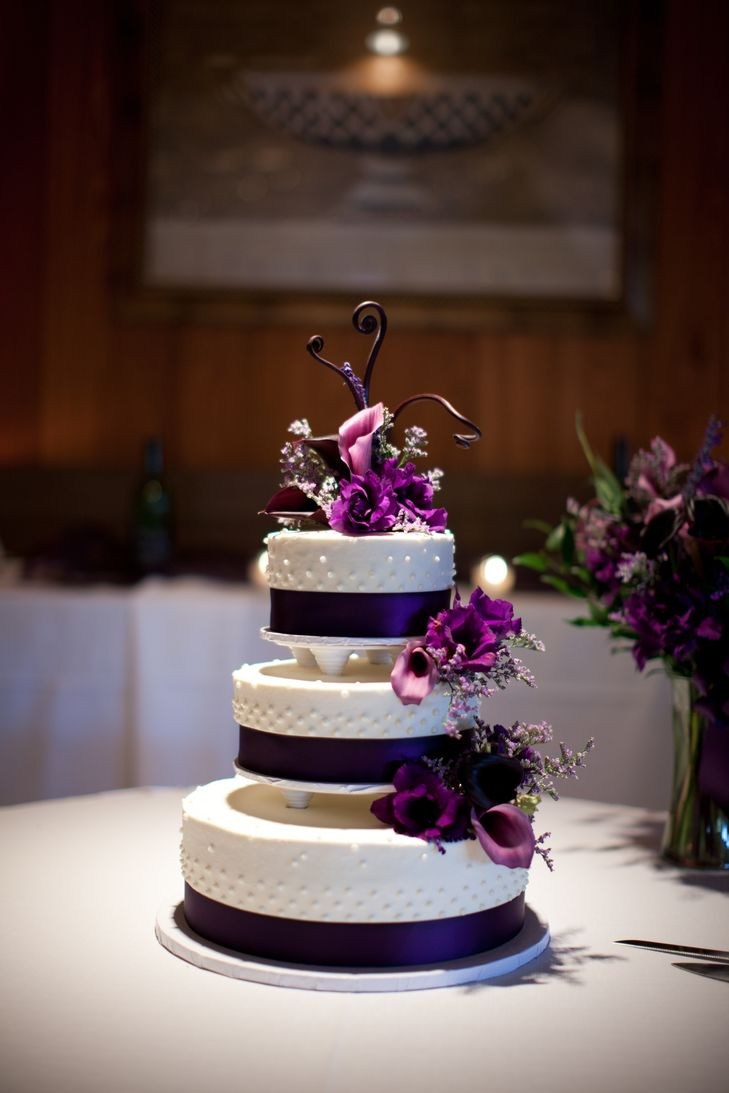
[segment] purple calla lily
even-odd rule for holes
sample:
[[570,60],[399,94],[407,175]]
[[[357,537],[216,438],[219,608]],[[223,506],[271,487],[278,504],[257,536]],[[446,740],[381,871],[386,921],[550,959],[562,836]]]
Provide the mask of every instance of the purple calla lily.
[[326,525],[326,517],[315,501],[307,496],[298,486],[290,485],[282,488],[273,495],[259,515],[268,515],[285,519],[308,519]]
[[390,677],[393,689],[403,704],[419,704],[433,690],[438,679],[438,674],[436,664],[423,645],[421,641],[415,640],[409,642],[396,660]]
[[536,842],[531,822],[524,812],[513,804],[504,803],[495,806],[482,813],[479,818],[474,810],[471,815],[471,824],[480,844],[492,862],[511,868],[528,868],[534,855]]
[[381,428],[384,422],[384,412],[382,402],[376,405],[360,410],[342,424],[339,430],[339,451],[342,459],[354,475],[364,476],[371,468],[373,439],[375,432]]

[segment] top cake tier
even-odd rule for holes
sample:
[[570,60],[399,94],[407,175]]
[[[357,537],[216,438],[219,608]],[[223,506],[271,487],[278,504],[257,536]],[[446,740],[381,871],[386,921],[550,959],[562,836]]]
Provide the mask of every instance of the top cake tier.
[[344,637],[406,637],[424,634],[428,619],[449,606],[454,574],[454,540],[450,532],[422,534],[398,532],[349,537],[332,530],[310,531],[285,530],[268,535],[268,579],[271,597],[271,630],[286,634]]

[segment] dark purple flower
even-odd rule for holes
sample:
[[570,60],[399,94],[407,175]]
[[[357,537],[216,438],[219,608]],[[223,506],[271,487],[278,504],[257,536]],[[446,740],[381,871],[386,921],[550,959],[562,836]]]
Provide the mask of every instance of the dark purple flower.
[[708,468],[698,484],[696,494],[703,496],[709,496],[729,500],[729,465],[716,461]]
[[372,461],[372,448],[374,435],[382,426],[384,422],[383,404],[379,403],[373,406],[360,410],[342,424],[339,430],[339,450],[342,460],[350,468],[353,478],[357,475],[361,476],[371,469]]
[[363,476],[353,474],[351,482],[344,480],[341,484],[339,497],[331,507],[330,524],[332,528],[346,535],[358,535],[390,531],[396,522],[399,505],[389,482],[370,470]]
[[433,508],[433,487],[428,477],[417,473],[414,463],[408,463],[400,468],[396,458],[390,458],[383,463],[382,475],[391,481],[396,496],[401,506],[416,519],[427,525],[432,531],[445,531],[447,524],[447,511],[442,508]]
[[614,600],[622,588],[622,581],[618,574],[618,567],[624,553],[634,552],[637,548],[637,531],[628,525],[601,514],[602,518],[587,506],[585,519],[576,529],[576,543],[581,543],[584,551],[584,565],[598,583],[604,586],[603,593],[609,604]]
[[524,812],[512,804],[504,803],[490,808],[479,816],[474,811],[471,816],[471,824],[479,842],[492,862],[512,868],[528,868],[533,858],[536,842],[531,822]]
[[722,497],[708,496],[697,496],[691,501],[690,508],[691,521],[688,530],[689,536],[709,543],[713,542],[721,544],[729,542],[729,500]]
[[624,620],[637,635],[632,652],[640,671],[648,660],[658,657],[668,657],[678,672],[692,675],[701,658],[714,659],[714,647],[726,647],[729,624],[723,612],[724,599],[714,600],[696,584],[692,573],[682,568],[674,572],[667,563],[660,568],[654,588],[635,592],[626,599],[623,608]]
[[450,661],[458,655],[460,668],[467,671],[485,672],[495,664],[502,641],[501,636],[493,631],[486,622],[473,602],[463,605],[456,591],[454,606],[441,612],[429,621],[425,644],[434,650],[443,650]]
[[372,813],[383,823],[393,828],[397,833],[420,838],[429,842],[441,843],[461,840],[468,837],[469,810],[464,798],[452,790],[433,772],[417,763],[408,762],[400,765],[393,778],[394,792],[375,800],[371,806]]
[[433,690],[438,678],[437,668],[433,659],[419,640],[410,641],[396,660],[390,677],[393,689],[403,704],[418,704]]
[[487,810],[498,804],[506,803],[514,800],[516,792],[524,777],[524,769],[518,759],[492,754],[475,754],[461,767],[461,775],[464,792],[478,812]]
[[507,600],[493,600],[478,587],[472,592],[469,602],[489,628],[500,637],[504,637],[521,633],[522,625],[520,618],[514,618],[513,605]]

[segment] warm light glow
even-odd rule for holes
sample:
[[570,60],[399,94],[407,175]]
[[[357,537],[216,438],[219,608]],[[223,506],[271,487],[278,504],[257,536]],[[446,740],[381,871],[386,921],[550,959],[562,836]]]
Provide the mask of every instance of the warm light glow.
[[268,553],[265,548],[254,558],[249,567],[248,574],[250,582],[258,587],[267,587]]
[[369,50],[380,56],[395,56],[404,52],[408,46],[408,39],[398,31],[387,28],[382,28],[374,31],[366,37],[365,42]]
[[385,6],[379,10],[376,16],[376,20],[380,25],[387,26],[394,26],[402,21],[402,15],[399,9],[393,6]]
[[342,71],[340,75],[342,86],[348,90],[377,96],[390,97],[404,96],[416,94],[425,88],[428,82],[428,73],[408,56],[397,56],[387,57],[370,55],[364,57]]
[[487,558],[483,564],[483,572],[485,581],[490,584],[502,584],[508,576],[509,569],[508,565],[502,556],[494,555]]
[[488,594],[503,594],[508,592],[514,587],[515,581],[514,571],[503,557],[499,555],[491,555],[481,559],[474,568],[472,575],[473,584],[483,588]]

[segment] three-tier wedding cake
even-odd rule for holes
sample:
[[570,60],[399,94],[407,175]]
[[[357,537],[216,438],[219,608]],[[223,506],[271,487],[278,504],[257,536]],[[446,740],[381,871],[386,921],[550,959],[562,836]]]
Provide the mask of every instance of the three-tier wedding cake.
[[492,599],[477,589],[466,604],[454,592],[454,545],[445,510],[433,504],[441,472],[417,473],[413,459],[425,455],[425,431],[411,425],[396,448],[393,431],[402,410],[420,398],[436,400],[468,430],[455,438],[465,448],[480,435],[478,428],[437,395],[414,396],[392,411],[368,401],[372,369],[387,327],[381,306],[367,301],[354,311],[355,329],[375,336],[363,381],[346,364],[339,368],[322,358],[323,340],[316,335],[308,345],[311,355],[339,373],[355,397],[357,412],[332,436],[314,437],[307,421],[295,422],[283,453],[283,484],[264,510],[286,526],[267,537],[270,623],[263,636],[290,649],[294,658],[244,666],[233,674],[233,706],[240,739],[234,777],[197,788],[184,799],[182,837],[185,923],[198,937],[251,958],[324,968],[385,968],[431,965],[484,954],[519,934],[524,921],[528,869],[535,851],[549,855],[533,833],[533,813],[551,775],[534,746],[549,738],[545,725],[490,726],[479,715],[483,698],[514,679],[533,682],[514,647],[540,648],[505,601]]

